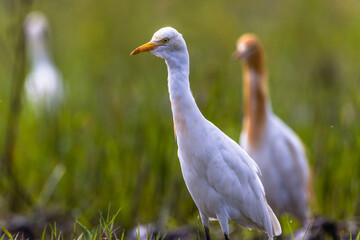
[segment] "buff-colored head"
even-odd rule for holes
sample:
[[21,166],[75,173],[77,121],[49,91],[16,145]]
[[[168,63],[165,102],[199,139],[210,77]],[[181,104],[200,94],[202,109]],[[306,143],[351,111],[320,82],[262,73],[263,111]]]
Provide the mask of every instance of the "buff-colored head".
[[261,50],[261,45],[256,35],[247,33],[247,34],[242,35],[237,41],[236,46],[236,50],[233,55],[234,59],[237,60],[241,60],[239,59],[245,60],[249,59],[252,56],[260,52]]
[[184,40],[181,34],[175,29],[171,27],[164,27],[157,31],[152,37],[151,41],[139,47],[132,51],[130,55],[135,55],[144,52],[149,52],[157,56],[165,59],[175,54],[176,52],[186,50],[186,45]]

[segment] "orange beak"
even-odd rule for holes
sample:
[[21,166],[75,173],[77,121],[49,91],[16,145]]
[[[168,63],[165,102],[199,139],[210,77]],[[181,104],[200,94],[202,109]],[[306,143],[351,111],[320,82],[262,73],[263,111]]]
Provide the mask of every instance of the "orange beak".
[[135,55],[143,52],[147,52],[152,50],[155,49],[156,45],[155,45],[151,42],[149,42],[139,47],[132,51],[130,55]]

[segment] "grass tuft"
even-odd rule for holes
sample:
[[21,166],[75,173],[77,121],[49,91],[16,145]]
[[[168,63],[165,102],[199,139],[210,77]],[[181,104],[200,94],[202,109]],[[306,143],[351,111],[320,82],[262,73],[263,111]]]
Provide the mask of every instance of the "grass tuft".
[[[110,215],[110,206],[106,217],[105,219],[102,214],[101,212],[100,215],[99,225],[97,226],[91,231],[83,224],[79,221],[77,219],[75,224],[80,226],[85,232],[85,234],[81,232],[79,236],[77,236],[76,228],[78,227],[74,226],[74,239],[83,240],[97,240],[102,239],[113,240],[111,239],[117,240],[119,239],[116,233],[118,231],[119,227],[115,227],[115,220],[118,215],[120,211],[120,208],[111,218]],[[125,231],[123,231],[120,239],[124,239]]]

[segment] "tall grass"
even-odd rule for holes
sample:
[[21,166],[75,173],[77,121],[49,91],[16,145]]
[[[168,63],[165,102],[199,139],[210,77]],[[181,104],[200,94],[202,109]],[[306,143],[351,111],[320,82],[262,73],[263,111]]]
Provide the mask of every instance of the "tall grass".
[[[41,236],[41,240],[49,239],[54,240],[70,239],[83,240],[99,240],[103,239],[112,240],[123,240],[125,235],[124,230],[118,237],[117,235],[119,231],[114,225],[115,221],[114,221],[119,211],[113,216],[110,218],[109,213],[105,219],[101,214],[99,221],[99,225],[90,230],[80,222],[76,221],[74,224],[74,232],[69,236],[63,234],[61,230],[57,228],[56,222],[45,227]],[[21,234],[17,234],[14,236],[2,225],[2,229],[4,233],[0,238],[1,240],[8,236],[9,239],[20,240],[24,240],[24,238]]]
[[[167,91],[166,68],[162,60],[149,55],[130,57],[129,53],[140,44],[147,42],[158,28],[169,25],[178,29],[187,41],[191,62],[190,82],[195,99],[204,115],[233,139],[238,140],[242,119],[242,96],[241,65],[231,61],[230,56],[235,49],[235,39],[244,32],[254,32],[259,36],[267,52],[270,92],[274,111],[298,133],[306,146],[313,175],[314,201],[311,208],[314,213],[338,219],[359,215],[360,175],[360,128],[357,122],[360,115],[359,80],[360,4],[356,1],[290,1],[268,2],[231,1],[223,2],[211,0],[205,2],[183,1],[102,1],[86,0],[66,1],[33,1],[32,9],[41,10],[48,16],[51,27],[50,44],[52,55],[66,82],[66,101],[59,113],[57,121],[50,120],[44,116],[37,117],[27,102],[23,99],[17,140],[14,149],[13,171],[26,191],[30,193],[34,206],[19,205],[17,211],[31,213],[38,208],[58,209],[76,218],[85,226],[97,226],[96,212],[106,210],[109,203],[116,209],[122,209],[118,216],[121,227],[127,229],[140,223],[162,222],[169,227],[195,222],[198,212],[182,180]],[[14,110],[9,108],[12,67],[18,60],[13,49],[15,32],[11,24],[14,18],[9,9],[9,1],[5,0],[0,4],[0,133],[6,133],[7,114]],[[0,188],[0,219],[9,215],[9,193]],[[0,134],[0,146],[4,146],[4,134]],[[61,167],[63,175],[54,174]]]

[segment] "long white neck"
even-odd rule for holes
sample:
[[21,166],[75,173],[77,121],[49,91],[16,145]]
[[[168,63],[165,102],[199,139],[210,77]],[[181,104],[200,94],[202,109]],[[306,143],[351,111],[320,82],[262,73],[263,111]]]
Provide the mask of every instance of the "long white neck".
[[40,64],[49,63],[51,62],[48,54],[48,50],[46,44],[45,39],[28,39],[28,45],[27,43],[29,59],[33,67],[35,67]]
[[186,47],[180,51],[173,52],[170,57],[165,58],[168,70],[168,85],[173,116],[175,130],[177,137],[187,132],[192,132],[194,127],[199,120],[204,118],[197,106],[193,97],[190,89],[189,78],[189,56]]

